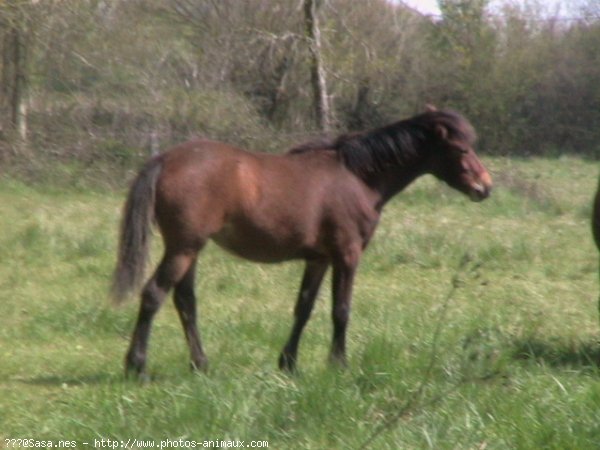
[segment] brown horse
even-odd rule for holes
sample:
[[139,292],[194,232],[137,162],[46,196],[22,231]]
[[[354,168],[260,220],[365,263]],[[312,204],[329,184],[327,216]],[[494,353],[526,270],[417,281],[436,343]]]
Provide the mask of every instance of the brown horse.
[[366,132],[342,135],[332,140],[309,143],[279,155],[249,152],[226,144],[207,140],[195,140],[179,145],[147,162],[132,184],[124,210],[117,267],[114,274],[113,293],[118,301],[141,285],[148,248],[150,223],[155,219],[164,240],[164,256],[142,291],[139,314],[126,359],[126,373],[143,374],[145,367],[147,346],[152,319],[173,287],[174,299],[190,350],[192,368],[205,369],[207,362],[196,324],[196,301],[194,290],[197,256],[209,239],[235,255],[262,263],[301,259],[306,264],[295,308],[295,319],[290,336],[279,358],[279,368],[294,371],[300,335],[309,317],[319,288],[328,267],[332,265],[333,335],[330,360],[345,364],[345,335],[349,316],[354,275],[362,255],[377,226],[383,207],[389,199],[422,174],[432,174],[476,201],[484,200],[491,191],[491,178],[473,151],[475,132],[467,120],[456,112],[430,109],[420,115]]

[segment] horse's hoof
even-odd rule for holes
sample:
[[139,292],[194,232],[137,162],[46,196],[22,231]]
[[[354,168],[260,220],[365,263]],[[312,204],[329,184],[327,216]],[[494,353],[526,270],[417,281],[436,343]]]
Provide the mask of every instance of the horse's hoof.
[[280,356],[278,365],[280,370],[291,374],[296,373],[296,361],[294,357],[283,352]]
[[330,355],[329,360],[329,365],[334,368],[336,369],[343,370],[347,368],[348,364],[345,356],[343,355]]
[[190,363],[190,368],[192,372],[197,373],[207,373],[208,371],[208,360],[204,359],[203,360],[195,361],[196,362],[192,361]]
[[125,371],[125,380],[137,381],[141,384],[145,384],[150,382],[151,378],[149,374],[144,370],[140,370],[136,368],[127,367]]

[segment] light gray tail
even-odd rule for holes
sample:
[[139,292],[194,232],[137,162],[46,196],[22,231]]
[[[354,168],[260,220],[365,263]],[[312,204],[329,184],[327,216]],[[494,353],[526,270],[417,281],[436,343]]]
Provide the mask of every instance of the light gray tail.
[[132,184],[124,208],[121,224],[117,264],[113,274],[111,293],[112,298],[115,303],[119,303],[139,289],[144,277],[151,235],[151,227],[154,217],[154,207],[156,183],[162,167],[160,158],[153,158],[141,170]]

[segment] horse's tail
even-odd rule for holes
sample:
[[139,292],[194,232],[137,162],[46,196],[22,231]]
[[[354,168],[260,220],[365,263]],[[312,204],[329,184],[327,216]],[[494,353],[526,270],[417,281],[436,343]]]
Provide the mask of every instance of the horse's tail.
[[592,217],[592,230],[595,242],[600,251],[600,178],[599,180],[598,186],[594,201]]
[[162,167],[161,158],[157,157],[152,159],[144,166],[135,179],[132,184],[124,207],[120,230],[120,234],[117,263],[114,271],[111,292],[112,299],[116,303],[120,303],[128,296],[139,288],[143,280],[149,249],[151,234],[151,227],[154,217],[154,210],[156,183]]

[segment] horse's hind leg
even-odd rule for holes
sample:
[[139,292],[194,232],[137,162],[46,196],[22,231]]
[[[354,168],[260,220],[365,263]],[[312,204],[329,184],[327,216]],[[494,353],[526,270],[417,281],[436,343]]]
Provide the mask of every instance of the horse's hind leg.
[[190,350],[191,366],[193,370],[206,370],[208,362],[202,347],[199,332],[197,326],[196,297],[194,291],[194,283],[195,277],[196,261],[194,260],[184,277],[175,287],[174,301],[184,330],[186,339]]
[[145,370],[146,359],[148,342],[153,318],[162,305],[170,289],[184,277],[195,259],[195,254],[185,253],[172,254],[167,252],[153,275],[146,284],[142,292],[139,314],[125,362],[126,375],[131,374],[138,376],[143,375]]

